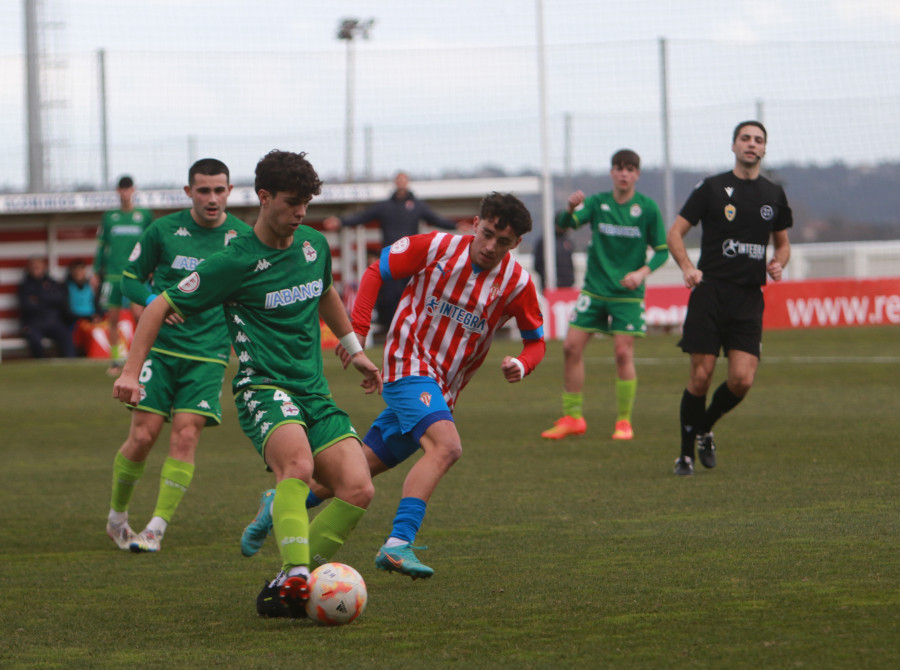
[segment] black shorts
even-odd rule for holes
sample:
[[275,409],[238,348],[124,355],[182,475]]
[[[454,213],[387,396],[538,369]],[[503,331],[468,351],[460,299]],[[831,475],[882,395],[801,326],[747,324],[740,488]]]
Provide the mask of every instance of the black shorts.
[[683,351],[690,353],[719,355],[720,351],[739,350],[760,358],[764,301],[762,287],[754,285],[740,285],[713,279],[705,279],[691,291],[681,340],[678,345]]

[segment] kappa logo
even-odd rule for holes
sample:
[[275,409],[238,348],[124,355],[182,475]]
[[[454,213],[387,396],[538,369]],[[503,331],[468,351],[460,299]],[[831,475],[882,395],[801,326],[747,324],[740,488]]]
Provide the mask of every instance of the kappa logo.
[[260,428],[260,434],[264,436],[270,429],[272,427],[272,423],[270,422],[264,422]]
[[250,342],[250,338],[242,331],[238,332],[234,339],[238,343],[245,343]]
[[420,396],[420,400],[426,407],[430,407],[432,397],[430,393],[426,391],[423,391]]
[[[244,401],[250,401],[255,393],[255,391],[251,390],[247,390],[249,391],[244,392],[243,397]],[[256,402],[258,401],[254,401],[252,402]]]
[[249,353],[245,351],[242,351],[238,357],[238,360],[242,363],[246,363],[253,360]]
[[254,419],[254,423],[260,423],[265,416],[265,411],[263,410],[259,410],[255,415]]
[[134,262],[140,257],[141,253],[141,246],[139,242],[135,244],[135,245],[128,259],[129,262]]
[[205,399],[198,403],[198,407],[200,408],[209,410],[211,407],[208,402]]
[[237,325],[245,325],[245,321],[244,323],[241,318],[237,315],[233,315],[232,318],[233,323]]
[[611,210],[610,206],[606,203],[602,203],[601,206],[601,210],[604,211],[611,211]]
[[173,234],[174,236],[179,237],[191,237],[191,233],[183,226],[177,229]]
[[[254,412],[259,405],[261,401],[251,400],[247,403],[247,407],[250,412]],[[252,396],[253,392],[248,390],[245,395]]]
[[254,271],[259,272],[263,271],[271,267],[271,263],[269,263],[267,259],[260,259],[257,264]]
[[241,373],[249,377],[256,374],[256,370],[255,369],[251,367],[247,367],[242,370]]

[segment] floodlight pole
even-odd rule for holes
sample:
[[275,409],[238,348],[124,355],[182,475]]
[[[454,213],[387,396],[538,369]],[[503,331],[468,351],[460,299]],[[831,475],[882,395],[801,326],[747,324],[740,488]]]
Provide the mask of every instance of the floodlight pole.
[[109,174],[109,155],[108,130],[106,76],[106,68],[105,49],[99,49],[97,53],[100,120],[101,158],[101,186],[105,191],[111,188]]
[[557,289],[556,248],[555,225],[553,214],[553,186],[550,165],[549,132],[547,107],[546,72],[543,20],[543,0],[536,0],[537,24],[539,96],[540,110],[540,129],[542,189],[543,249],[545,270],[544,274],[546,285],[542,288],[552,290]]
[[345,181],[349,183],[354,180],[353,164],[354,146],[354,90],[355,68],[355,38],[359,35],[365,39],[369,38],[369,33],[374,23],[374,19],[361,20],[352,19],[342,19],[339,25],[337,35],[338,39],[345,41],[347,45],[346,80],[346,106],[345,129]]
[[26,56],[26,89],[28,152],[28,167],[29,175],[28,190],[33,193],[42,193],[45,188],[45,168],[44,141],[42,127],[42,98],[40,72],[40,61],[41,57],[38,30],[38,13],[37,0],[25,0],[24,6]]

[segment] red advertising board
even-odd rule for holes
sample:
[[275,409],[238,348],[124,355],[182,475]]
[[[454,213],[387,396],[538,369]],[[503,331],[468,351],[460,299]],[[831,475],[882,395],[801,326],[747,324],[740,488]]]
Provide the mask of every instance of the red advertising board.
[[[877,279],[839,279],[773,282],[764,287],[766,306],[764,314],[764,329],[810,328],[900,324],[900,278]],[[649,327],[671,327],[682,325],[687,308],[689,290],[681,286],[653,286],[646,289],[646,322]],[[577,299],[578,289],[569,288],[547,291],[541,296],[546,339],[564,339],[567,328],[568,319]]]
[[900,324],[900,278],[884,278],[880,279],[837,279],[806,281],[788,281],[768,284],[765,288],[764,328],[772,329],[831,327]]

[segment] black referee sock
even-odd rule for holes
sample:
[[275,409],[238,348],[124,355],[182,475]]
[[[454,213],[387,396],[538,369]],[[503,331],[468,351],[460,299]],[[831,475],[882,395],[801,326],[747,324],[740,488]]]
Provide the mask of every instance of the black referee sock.
[[696,396],[685,390],[682,399],[680,408],[681,430],[681,454],[694,460],[695,437],[706,412],[706,396]]
[[705,413],[703,432],[707,432],[711,430],[714,424],[726,413],[732,409],[742,401],[744,397],[739,397],[732,393],[728,387],[727,382],[723,382],[715,391],[709,407]]

